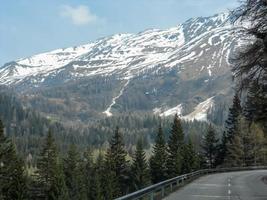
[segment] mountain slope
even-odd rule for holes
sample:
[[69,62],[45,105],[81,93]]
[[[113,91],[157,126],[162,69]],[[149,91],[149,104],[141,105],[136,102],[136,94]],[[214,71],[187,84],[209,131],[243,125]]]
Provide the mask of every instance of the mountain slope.
[[[231,78],[229,58],[239,43],[237,34],[232,33],[240,28],[229,23],[230,16],[227,12],[210,17],[203,17],[191,19],[173,28],[166,30],[149,30],[136,34],[119,34],[84,45],[65,49],[59,49],[51,52],[40,54],[6,64],[0,68],[0,83],[14,87],[20,94],[25,103],[37,109],[46,115],[57,119],[81,123],[91,119],[119,114],[127,112],[155,112],[164,115],[168,110],[178,107],[180,114],[185,116],[185,119],[196,119],[205,120],[205,112],[209,112],[213,107],[222,102],[227,102],[231,92]],[[211,98],[213,102],[209,108],[199,109],[199,104]],[[195,117],[199,115],[197,110],[202,113],[203,118]],[[175,114],[175,110],[169,113]]]

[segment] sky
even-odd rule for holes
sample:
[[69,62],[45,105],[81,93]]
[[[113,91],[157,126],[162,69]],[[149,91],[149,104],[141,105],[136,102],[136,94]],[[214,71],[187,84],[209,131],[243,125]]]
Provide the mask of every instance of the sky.
[[0,11],[0,66],[7,62],[30,56],[36,54],[60,48],[64,48],[88,43],[102,37],[108,36],[118,33],[136,33],[151,28],[166,29],[177,25],[192,17],[209,16],[232,9],[238,6],[237,0],[6,0],[1,2]]

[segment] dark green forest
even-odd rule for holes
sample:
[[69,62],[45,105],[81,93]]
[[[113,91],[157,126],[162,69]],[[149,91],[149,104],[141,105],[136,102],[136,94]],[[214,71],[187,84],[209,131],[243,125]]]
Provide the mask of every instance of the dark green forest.
[[[36,159],[35,158],[39,151],[39,141],[44,139],[49,129],[53,131],[56,142],[57,141],[60,151],[66,154],[66,150],[70,144],[74,144],[78,146],[81,151],[85,150],[89,146],[94,149],[101,149],[106,150],[109,142],[116,126],[119,126],[123,133],[125,144],[128,152],[133,152],[133,149],[136,144],[139,137],[143,139],[145,149],[150,149],[155,137],[154,133],[157,129],[159,122],[159,117],[149,114],[125,114],[108,118],[89,121],[87,126],[80,126],[66,127],[58,121],[52,120],[32,109],[24,107],[13,92],[8,91],[6,88],[2,88],[0,99],[0,117],[5,125],[5,129],[6,135],[16,142],[17,148],[21,155],[25,157],[30,156],[35,164]],[[195,141],[198,141],[199,139],[204,133],[208,126],[206,122],[197,122],[199,121],[189,122],[183,121],[183,127],[186,135],[191,135]],[[168,118],[161,120],[165,133],[165,137],[168,137],[169,129],[172,119]]]

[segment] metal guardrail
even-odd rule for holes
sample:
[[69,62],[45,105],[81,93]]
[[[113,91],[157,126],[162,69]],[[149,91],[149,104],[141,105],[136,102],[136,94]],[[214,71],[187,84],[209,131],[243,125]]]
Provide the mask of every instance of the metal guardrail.
[[228,172],[239,171],[254,170],[267,169],[267,166],[255,166],[251,167],[241,167],[227,168],[209,169],[205,169],[186,174],[178,176],[156,184],[149,186],[145,188],[119,198],[115,199],[116,200],[132,200],[145,199],[154,200],[155,198],[160,199],[171,193],[177,189],[179,187],[185,184],[185,181],[191,181],[201,176],[208,174],[217,173]]

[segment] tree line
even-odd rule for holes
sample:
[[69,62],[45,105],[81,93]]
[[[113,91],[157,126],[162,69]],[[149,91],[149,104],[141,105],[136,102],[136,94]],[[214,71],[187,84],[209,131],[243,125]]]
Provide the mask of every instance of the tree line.
[[136,142],[138,143],[131,159],[125,147],[123,135],[117,126],[115,130],[106,152],[100,152],[96,158],[92,155],[92,151],[90,148],[81,155],[78,149],[75,145],[70,145],[66,154],[62,154],[58,149],[52,131],[49,131],[42,145],[37,161],[37,168],[33,171],[29,171],[21,158],[17,154],[14,143],[4,135],[4,130],[3,123],[0,121],[0,157],[1,169],[0,173],[1,197],[4,199],[86,199],[112,199],[145,187],[149,185],[183,173],[189,172],[200,168],[198,156],[191,141],[185,142],[181,121],[176,114],[171,131],[171,135],[167,144],[165,144],[165,137],[161,125],[159,127],[153,151],[153,155],[148,160],[145,152],[142,137]]
[[[66,126],[60,122],[52,119],[48,119],[40,113],[35,111],[30,108],[25,108],[13,92],[0,88],[0,117],[5,125],[5,130],[6,136],[11,138],[16,144],[17,149],[20,155],[27,158],[28,164],[35,166],[37,159],[36,159],[39,152],[39,141],[44,139],[49,129],[55,133],[54,136],[60,151],[65,154],[69,145],[74,144],[78,146],[79,150],[84,151],[89,145],[93,150],[98,149],[102,149],[106,150],[109,141],[116,126],[119,126],[121,131],[124,133],[124,141],[128,152],[132,154],[135,146],[139,137],[142,137],[144,148],[149,149],[155,138],[154,130],[158,126],[159,120],[157,116],[147,113],[132,113],[122,114],[108,118],[90,121],[87,122],[86,125],[76,126]],[[182,123],[185,134],[194,135],[193,141],[199,141],[199,137],[204,133],[207,126],[207,122],[189,121],[183,121]],[[172,123],[172,118],[161,119],[165,136],[168,137],[170,124]]]
[[155,183],[203,168],[230,167],[260,165],[267,164],[267,141],[262,130],[259,125],[252,123],[247,130],[244,126],[249,126],[240,115],[241,109],[240,102],[237,96],[235,96],[233,105],[230,110],[225,133],[220,140],[212,125],[210,125],[201,143],[201,150],[197,151],[190,137],[186,138],[182,126],[181,119],[175,115],[167,141],[160,123],[155,138],[155,143],[152,150],[152,154],[149,158],[145,151],[142,138],[138,139],[136,147],[131,159],[126,149],[122,132],[117,127],[109,143],[109,146],[105,152],[100,152],[95,158],[90,148],[81,154],[76,145],[70,145],[66,154],[60,152],[51,130],[49,130],[40,150],[37,160],[37,168],[31,171],[27,168],[22,159],[18,156],[14,143],[5,136],[2,122],[0,122],[0,193],[2,199],[45,199],[49,200],[70,199],[93,200],[112,199],[129,193],[138,190]]

